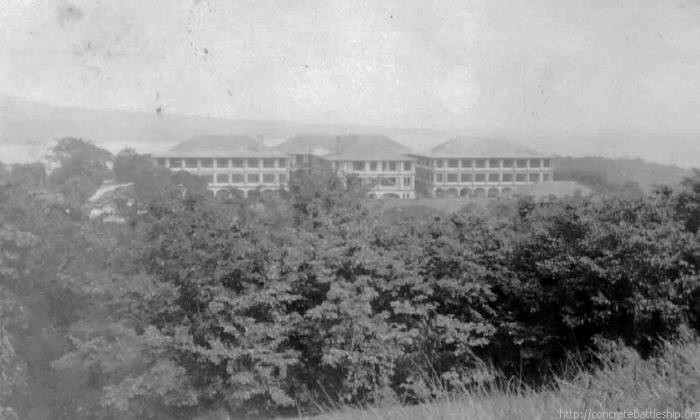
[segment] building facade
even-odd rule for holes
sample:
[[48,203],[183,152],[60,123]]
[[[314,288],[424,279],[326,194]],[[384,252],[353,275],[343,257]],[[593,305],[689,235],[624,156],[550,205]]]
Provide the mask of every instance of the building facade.
[[287,190],[290,170],[290,157],[283,153],[266,147],[248,136],[202,136],[193,138],[165,152],[152,155],[155,164],[175,171],[183,170],[202,177],[206,180],[209,189],[217,196],[226,196],[235,195],[245,197],[261,193]]
[[553,174],[551,157],[543,156],[531,150],[511,142],[499,139],[481,139],[457,138],[440,145],[423,154],[417,155],[418,161],[416,171],[417,190],[420,195],[439,198],[446,197],[490,197],[509,196],[519,187],[531,184],[552,181]]
[[330,158],[333,167],[340,176],[353,175],[359,177],[363,185],[369,188],[369,198],[395,198],[408,199],[415,198],[415,159],[407,156],[399,160],[394,159],[380,160],[375,159],[353,160]]
[[361,135],[331,136],[297,136],[277,146],[276,149],[290,155],[293,169],[316,170],[330,170],[344,178],[350,175],[358,176],[369,191],[369,196],[375,198],[397,198],[406,199],[415,198],[415,181],[416,159],[408,148],[385,136]]
[[332,172],[344,179],[356,175],[368,189],[370,197],[409,199],[420,197],[498,197],[511,195],[529,185],[553,181],[552,157],[538,154],[532,150],[503,139],[476,139],[459,137],[444,143],[424,153],[416,153],[388,137],[372,135],[348,135],[340,136],[312,135],[294,137],[273,148],[266,147],[262,143],[247,136],[205,136],[195,137],[163,153],[153,155],[155,164],[173,170],[183,170],[204,177],[212,193],[223,196],[235,195],[244,197],[267,192],[286,190],[291,173],[298,170]]

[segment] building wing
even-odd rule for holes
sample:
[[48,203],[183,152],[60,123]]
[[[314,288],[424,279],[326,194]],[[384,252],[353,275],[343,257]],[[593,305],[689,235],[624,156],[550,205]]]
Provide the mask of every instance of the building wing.
[[441,144],[429,150],[427,155],[431,157],[442,157],[446,158],[459,157],[482,158],[502,157],[515,158],[536,158],[543,157],[543,155],[534,150],[509,140],[501,138],[485,138],[463,137],[458,137]]
[[173,147],[167,151],[159,153],[154,153],[152,157],[161,158],[176,157],[199,158],[216,158],[237,157],[241,158],[280,157],[286,157],[285,153],[265,146],[261,141],[245,135],[224,135],[218,136],[210,135],[193,137]]

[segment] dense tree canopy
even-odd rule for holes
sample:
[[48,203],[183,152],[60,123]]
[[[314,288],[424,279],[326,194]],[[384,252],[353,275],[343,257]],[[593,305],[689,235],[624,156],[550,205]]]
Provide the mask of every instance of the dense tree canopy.
[[[490,383],[495,374],[540,384],[574,352],[586,353],[602,339],[623,341],[646,355],[653,353],[658,339],[673,337],[684,322],[697,326],[700,315],[699,173],[677,187],[661,189],[653,194],[616,197],[499,200],[484,208],[471,206],[451,215],[421,207],[399,211],[370,204],[358,180],[301,172],[291,177],[289,195],[220,201],[208,196],[202,179],[153,167],[149,158],[127,150],[114,157],[88,143],[71,139],[60,142],[55,152],[61,167],[47,176],[35,166],[14,167],[2,174],[0,190],[0,404],[27,418],[188,418],[198,411],[217,408],[248,415],[293,412],[327,404],[375,402],[392,395],[415,401],[429,396],[435,381],[446,389]],[[84,198],[104,180],[133,183],[138,211],[124,213],[125,224],[88,219]]]

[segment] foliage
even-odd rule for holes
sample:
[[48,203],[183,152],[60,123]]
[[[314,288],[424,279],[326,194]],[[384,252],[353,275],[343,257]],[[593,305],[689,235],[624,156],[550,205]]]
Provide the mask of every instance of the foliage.
[[683,178],[691,175],[688,170],[672,165],[666,165],[645,161],[641,159],[620,158],[616,159],[588,156],[590,157],[559,157],[553,161],[554,168],[554,179],[561,180],[573,180],[581,183],[600,193],[611,193],[620,192],[624,193],[627,187],[632,187],[631,192],[635,191],[649,193],[657,185],[671,186],[679,184]]
[[54,146],[50,159],[57,167],[49,176],[50,182],[59,189],[64,196],[70,201],[79,204],[84,203],[97,189],[103,181],[111,177],[111,169],[112,155],[107,151],[98,147],[91,143],[75,138],[63,138]]
[[459,418],[497,420],[508,418],[523,419],[574,417],[583,418],[587,412],[592,415],[627,411],[631,417],[635,409],[638,417],[651,416],[653,411],[667,418],[693,418],[698,412],[697,396],[700,391],[700,345],[696,339],[691,341],[677,341],[664,343],[661,353],[645,360],[632,349],[613,343],[609,350],[601,350],[597,355],[600,361],[596,368],[590,369],[578,364],[571,364],[567,375],[557,376],[548,388],[536,390],[528,388],[519,388],[505,383],[496,388],[464,389],[458,395],[447,393],[437,385],[437,398],[416,406],[402,406],[397,403],[387,406],[376,406],[359,409],[349,406],[308,418],[319,420],[367,420],[379,418],[389,420],[433,420],[449,418]]
[[[583,368],[596,366],[596,358],[585,358],[603,340],[620,341],[647,356],[653,355],[662,339],[676,336],[684,322],[697,322],[700,306],[697,175],[675,189],[661,189],[653,195],[537,201],[532,199],[500,200],[483,209],[469,206],[453,215],[427,209],[388,209],[368,204],[362,184],[352,177],[341,179],[334,174],[299,172],[291,178],[289,196],[223,201],[211,199],[201,178],[152,167],[150,159],[127,150],[112,158],[88,143],[71,139],[61,142],[54,155],[63,164],[45,183],[41,171],[9,172],[9,180],[0,191],[0,362],[0,403],[26,416],[38,405],[56,418],[188,418],[203,410],[252,415],[295,412],[320,405],[379,403],[388,400],[420,401],[435,396],[434,381],[447,391],[484,388],[500,376],[520,378],[526,384],[542,384],[566,363],[571,354],[583,354]],[[133,183],[139,210],[124,215],[128,223],[115,224],[88,220],[81,206],[87,193],[107,176]]]

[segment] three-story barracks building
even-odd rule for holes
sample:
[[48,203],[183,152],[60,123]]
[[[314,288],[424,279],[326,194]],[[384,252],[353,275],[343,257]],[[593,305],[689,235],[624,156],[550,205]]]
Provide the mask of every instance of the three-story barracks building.
[[294,168],[308,168],[313,169],[319,167],[332,170],[342,177],[352,174],[357,175],[370,190],[369,196],[373,198],[395,198],[408,199],[415,198],[415,190],[416,158],[411,150],[399,143],[385,136],[373,135],[360,135],[326,136],[312,135],[294,137],[277,146],[275,149],[285,153],[291,157]]
[[156,165],[174,170],[183,170],[204,177],[210,190],[217,196],[226,196],[233,194],[244,197],[268,191],[278,191],[287,188],[290,168],[290,158],[284,153],[264,146],[262,142],[247,136],[198,136],[181,143],[165,152],[151,155]]
[[514,193],[526,193],[533,184],[553,184],[552,158],[504,139],[459,137],[439,145],[424,153],[418,153],[383,135],[306,135],[294,137],[273,148],[266,147],[262,142],[247,136],[201,136],[192,138],[165,152],[153,155],[155,164],[174,170],[184,170],[205,178],[211,191],[220,196],[238,195],[246,197],[253,194],[287,189],[290,173],[295,170],[332,171],[342,178],[354,173],[369,189],[369,196],[374,198],[459,197],[493,197],[508,196]]
[[440,198],[445,197],[491,197],[508,196],[522,187],[531,184],[551,181],[553,177],[552,157],[544,156],[530,149],[507,140],[494,138],[478,139],[459,137],[434,147],[427,152],[415,155],[418,160],[416,171],[416,188],[420,195]]

